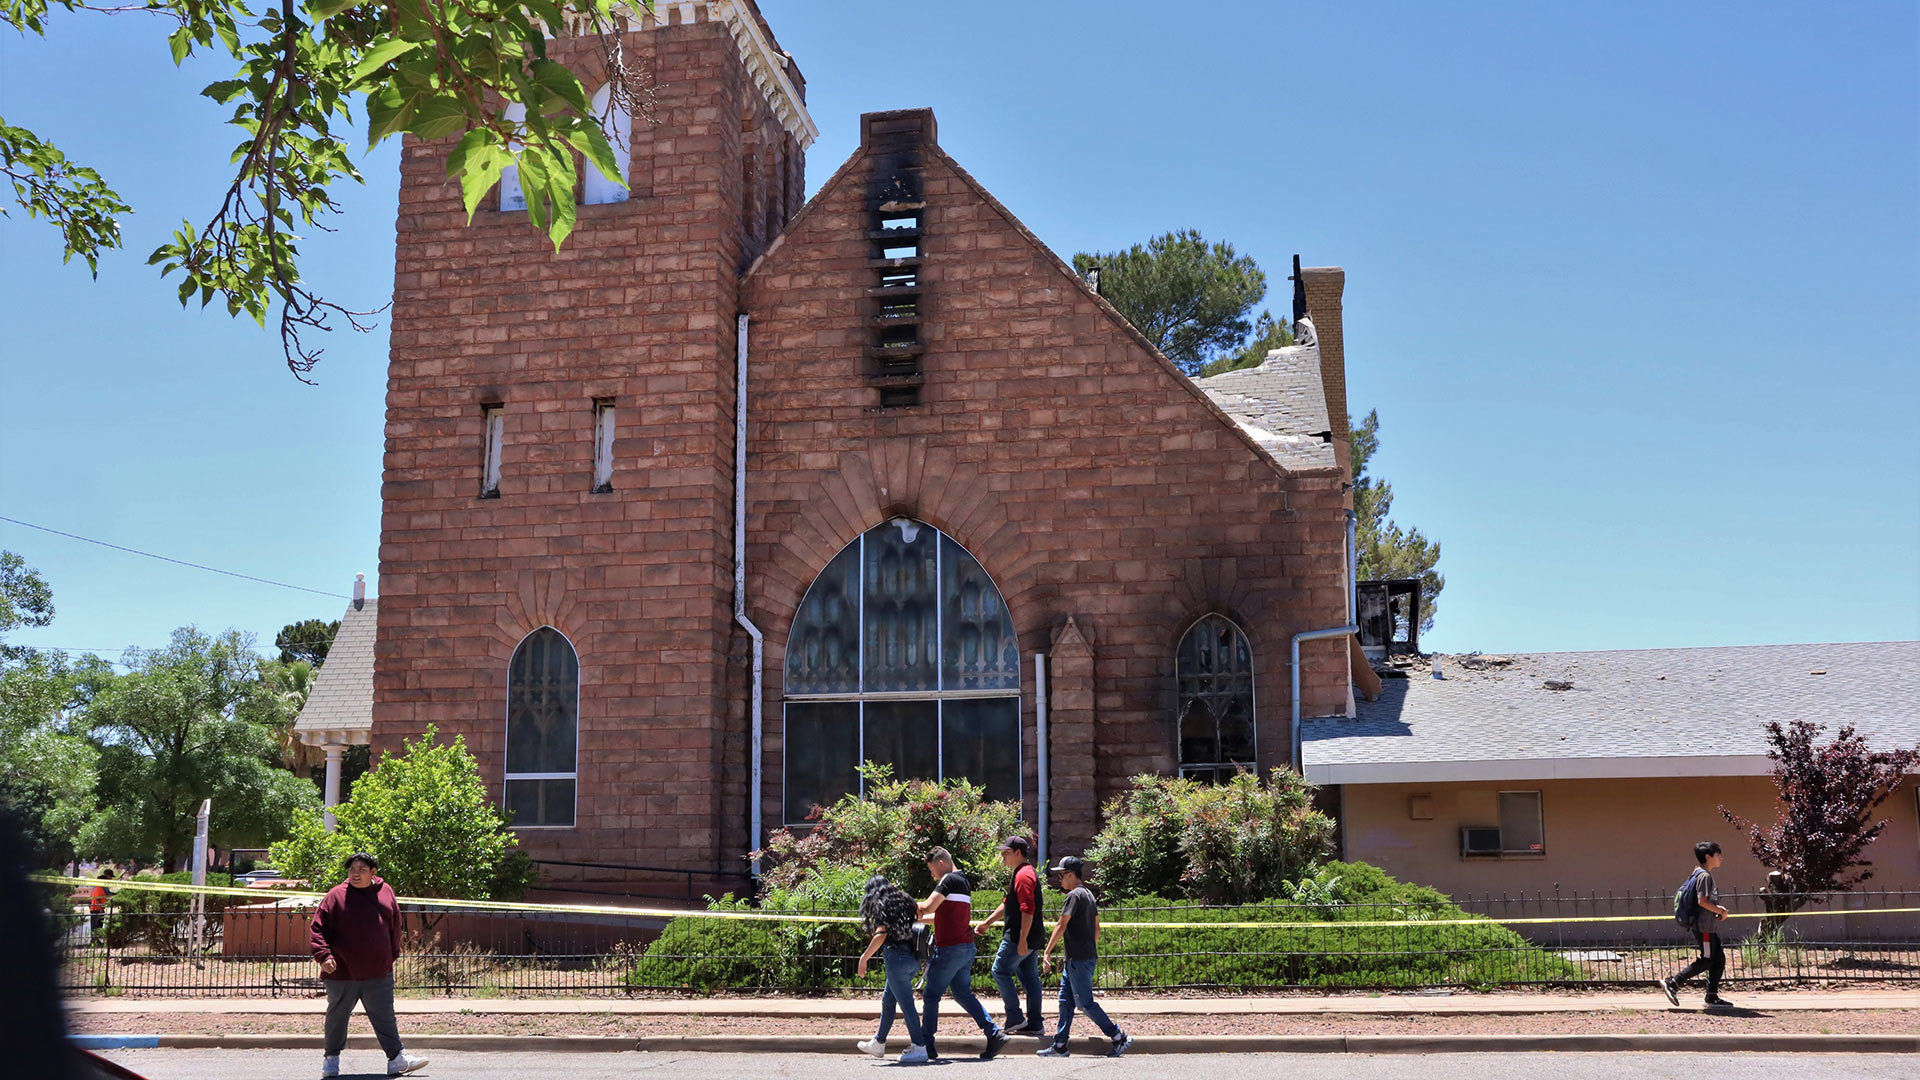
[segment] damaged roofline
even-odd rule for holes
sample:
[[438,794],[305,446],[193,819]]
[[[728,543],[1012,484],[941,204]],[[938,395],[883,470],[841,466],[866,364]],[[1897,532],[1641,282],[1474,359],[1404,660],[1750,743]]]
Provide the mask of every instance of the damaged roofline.
[[[1764,754],[1748,755],[1707,755],[1652,757],[1599,757],[1393,762],[1330,763],[1308,764],[1305,778],[1319,784],[1399,784],[1731,776],[1771,776],[1773,762]],[[1343,720],[1340,716],[1314,719]]]

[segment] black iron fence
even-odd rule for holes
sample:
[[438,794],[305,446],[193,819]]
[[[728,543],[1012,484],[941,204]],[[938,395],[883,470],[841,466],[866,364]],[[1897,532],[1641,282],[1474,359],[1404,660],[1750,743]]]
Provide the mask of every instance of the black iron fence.
[[[1104,909],[1100,984],[1109,991],[1209,990],[1250,991],[1301,987],[1387,989],[1453,987],[1642,985],[1681,966],[1694,954],[1686,934],[1672,922],[1670,896],[1523,895],[1454,898],[1451,908],[1387,904],[1109,905]],[[865,936],[837,910],[787,910],[776,920],[726,918],[701,912],[630,914],[560,910],[513,911],[408,908],[408,947],[395,972],[400,992],[443,994],[572,994],[828,992],[879,984],[853,975]],[[68,992],[105,994],[312,995],[322,987],[309,950],[310,906],[303,902],[243,903],[195,916],[182,895],[166,910],[89,912],[63,894],[51,898]],[[1733,919],[1723,924],[1728,980],[1749,983],[1920,983],[1920,892],[1861,892],[1787,897],[1744,893],[1722,897],[1736,913],[1794,908],[1798,915]],[[976,972],[984,984],[998,934],[980,941]]]

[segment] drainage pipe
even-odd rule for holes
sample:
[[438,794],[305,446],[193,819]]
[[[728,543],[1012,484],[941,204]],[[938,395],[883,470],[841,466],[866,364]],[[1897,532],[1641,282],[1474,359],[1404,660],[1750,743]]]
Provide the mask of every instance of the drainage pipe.
[[1034,657],[1038,797],[1037,814],[1037,858],[1042,868],[1048,865],[1048,846],[1050,804],[1049,769],[1048,698],[1046,654],[1036,653]]
[[[763,725],[763,634],[746,614],[745,563],[745,538],[747,455],[747,380],[749,315],[741,312],[737,317],[736,340],[736,398],[734,520],[734,620],[749,634],[751,641],[749,839],[750,851],[757,851],[762,847]],[[761,871],[760,862],[756,857],[752,870],[757,878]]]
[[1291,642],[1290,670],[1291,678],[1291,750],[1292,754],[1290,765],[1296,773],[1304,777],[1304,770],[1302,761],[1303,743],[1301,723],[1302,719],[1301,695],[1302,691],[1301,664],[1301,643],[1307,641],[1343,637],[1356,633],[1357,625],[1350,623],[1344,626],[1307,631],[1293,635]]

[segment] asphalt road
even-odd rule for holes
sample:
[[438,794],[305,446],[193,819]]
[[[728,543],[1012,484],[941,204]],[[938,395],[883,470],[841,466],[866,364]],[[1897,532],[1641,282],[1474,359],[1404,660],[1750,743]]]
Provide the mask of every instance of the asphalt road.
[[[1756,1080],[1910,1080],[1920,1063],[1913,1055],[1565,1053],[1513,1054],[1360,1055],[1330,1054],[1135,1055],[1116,1060],[1082,1057],[1061,1061],[1011,1054],[992,1062],[956,1060],[913,1070],[943,1080],[1063,1080],[1067,1078],[1158,1078],[1172,1075],[1203,1076],[1210,1080],[1459,1080],[1691,1080],[1711,1076]],[[673,1053],[491,1053],[431,1051],[432,1064],[414,1076],[436,1080],[608,1080],[655,1076],[677,1080],[738,1080],[742,1077],[806,1080],[853,1077],[881,1080],[904,1069],[857,1055]],[[153,1080],[304,1080],[318,1076],[320,1055],[310,1050],[153,1050],[110,1051],[106,1055]],[[349,1051],[342,1059],[343,1078],[384,1078],[384,1064],[377,1051]]]

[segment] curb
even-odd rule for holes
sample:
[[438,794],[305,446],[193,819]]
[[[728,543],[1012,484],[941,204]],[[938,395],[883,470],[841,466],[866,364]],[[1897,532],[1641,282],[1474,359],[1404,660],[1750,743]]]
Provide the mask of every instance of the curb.
[[[1540,1035],[1384,1036],[1167,1036],[1138,1038],[1133,1052],[1143,1054],[1309,1053],[1404,1054],[1582,1052],[1659,1052],[1716,1053],[1763,1052],[1920,1054],[1920,1035],[1777,1034],[1672,1034],[1596,1035]],[[415,1049],[501,1053],[524,1052],[565,1053],[604,1052],[812,1053],[854,1056],[853,1036],[672,1036],[639,1038],[606,1036],[413,1035],[406,1042]],[[319,1035],[77,1035],[73,1044],[89,1050],[151,1048],[188,1049],[322,1049]],[[950,1057],[976,1056],[984,1042],[977,1036],[941,1040]],[[1101,1057],[1109,1044],[1104,1039],[1086,1038],[1071,1043],[1076,1056]],[[378,1049],[372,1035],[349,1036],[349,1050]],[[1008,1056],[1031,1051],[1015,1045]],[[892,1051],[906,1048],[896,1040]]]

